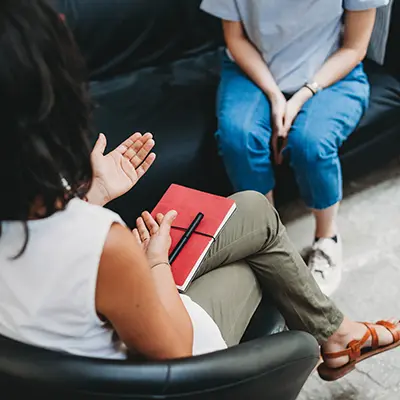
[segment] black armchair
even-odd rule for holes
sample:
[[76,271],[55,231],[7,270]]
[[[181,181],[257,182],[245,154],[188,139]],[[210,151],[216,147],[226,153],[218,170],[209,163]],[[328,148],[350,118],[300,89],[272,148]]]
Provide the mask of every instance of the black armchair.
[[45,400],[90,400],[94,399],[131,400],[157,399],[180,400],[234,400],[238,399],[265,400],[295,400],[306,380],[318,361],[319,357],[318,345],[313,337],[306,333],[293,331],[260,338],[223,351],[193,358],[166,362],[151,362],[141,363],[83,358],[36,348],[0,337],[0,385],[4,398],[8,400],[34,398]]

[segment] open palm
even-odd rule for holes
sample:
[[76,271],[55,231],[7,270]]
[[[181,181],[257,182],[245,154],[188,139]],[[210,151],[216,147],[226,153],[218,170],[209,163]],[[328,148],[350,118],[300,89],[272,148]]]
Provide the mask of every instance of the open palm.
[[140,133],[135,133],[115,149],[106,155],[104,153],[107,143],[106,136],[101,133],[91,155],[93,171],[93,182],[91,190],[95,191],[108,202],[128,192],[148,170],[156,158],[155,154],[151,152],[155,144],[152,134],[148,133],[144,135]]

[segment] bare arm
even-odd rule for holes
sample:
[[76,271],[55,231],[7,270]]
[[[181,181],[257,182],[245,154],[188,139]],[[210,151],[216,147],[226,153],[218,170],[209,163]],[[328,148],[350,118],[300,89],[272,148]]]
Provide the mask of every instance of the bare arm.
[[281,136],[284,132],[284,118],[286,106],[286,100],[274,79],[267,65],[259,52],[246,36],[243,26],[241,22],[228,21],[224,20],[223,25],[225,40],[227,47],[235,61],[245,74],[265,93],[269,100],[271,105],[271,124],[273,133],[272,140],[272,145],[274,157],[277,163],[280,163],[278,136]]
[[[167,264],[162,264],[152,269],[152,273],[153,279],[157,293],[166,311],[170,315],[174,325],[180,334],[183,332],[186,336],[190,331],[190,336],[193,342],[193,327],[190,318],[178,293],[171,271],[171,267]],[[192,341],[191,345],[190,349],[192,349]]]
[[[166,310],[174,321],[174,324],[178,331],[186,331],[188,326],[192,327],[191,321],[176,288],[170,266],[168,262],[169,260],[168,254],[172,241],[170,233],[171,226],[177,215],[175,211],[169,211],[166,215],[158,214],[155,220],[149,212],[145,211],[137,220],[137,228],[132,231],[133,235],[138,244],[146,254],[146,257],[152,270],[152,274],[158,295]],[[184,314],[188,318],[182,318]]]
[[[148,358],[157,360],[186,357],[192,355],[192,349],[193,333],[190,319],[180,299],[167,266],[160,265],[152,272],[145,255],[132,234],[125,228],[117,224],[112,226],[104,248],[100,263],[96,291],[96,308],[99,314],[105,317],[112,325],[121,339],[129,349],[140,353]],[[161,295],[156,288],[160,285],[154,282],[154,274],[162,276],[164,288]]]
[[249,76],[251,80],[257,84],[260,88],[268,97],[271,100],[281,92],[260,53],[248,39],[245,34],[243,26],[241,22],[223,20],[223,25],[224,35],[226,44],[235,61],[244,72]]
[[[376,13],[375,9],[361,11],[346,11],[345,16],[345,22],[343,42],[341,48],[331,56],[316,74],[312,80],[317,82],[322,89],[330,86],[342,79],[346,76],[365,58],[374,26]],[[312,96],[312,92],[306,88],[302,88],[296,93],[295,93],[288,103],[283,132],[286,137],[294,121],[303,106]]]
[[347,76],[365,57],[367,52],[374,26],[376,14],[375,8],[363,11],[345,11],[345,17],[344,34],[342,46],[337,52],[333,54],[316,74],[314,79],[323,88],[328,87]]

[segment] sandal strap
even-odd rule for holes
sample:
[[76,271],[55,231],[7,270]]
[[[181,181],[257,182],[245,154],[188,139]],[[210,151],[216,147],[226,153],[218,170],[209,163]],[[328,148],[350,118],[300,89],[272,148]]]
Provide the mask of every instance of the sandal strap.
[[[380,348],[379,337],[375,328],[372,324],[364,322],[363,324],[367,327],[367,331],[360,341],[354,340],[350,342],[345,350],[339,352],[329,353],[324,353],[323,355],[324,359],[333,359],[341,357],[348,356],[351,362],[357,360],[361,355],[361,350],[367,341],[371,336],[371,346],[372,350],[376,350]],[[378,321],[375,325],[383,326],[391,333],[393,337],[394,343],[400,342],[400,332],[398,326],[388,321]]]
[[354,340],[350,342],[345,350],[339,352],[327,353],[323,354],[324,359],[333,359],[348,356],[351,362],[357,360],[361,355],[361,350],[364,345],[370,337],[372,335],[376,335],[376,331],[374,334],[372,332],[373,328],[364,323],[367,328],[366,332],[361,340]]
[[388,321],[379,321],[375,324],[378,325],[385,327],[392,335],[394,342],[395,343],[400,341],[400,331],[398,330],[398,326]]
[[363,324],[365,325],[370,332],[371,334],[371,346],[372,350],[375,350],[379,348],[380,347],[379,338],[375,328],[374,328],[372,324],[364,322]]

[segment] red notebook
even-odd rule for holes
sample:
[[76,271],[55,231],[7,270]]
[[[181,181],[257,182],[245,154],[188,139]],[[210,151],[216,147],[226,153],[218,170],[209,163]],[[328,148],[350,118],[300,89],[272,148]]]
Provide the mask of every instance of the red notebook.
[[235,210],[237,206],[233,200],[202,192],[173,184],[169,188],[153,211],[152,213],[153,217],[158,213],[164,214],[171,210],[176,210],[178,215],[174,222],[171,232],[172,241],[171,252],[199,212],[204,213],[204,217],[197,228],[171,266],[174,279],[177,287],[182,291],[186,290],[207,252],[214,240]]

